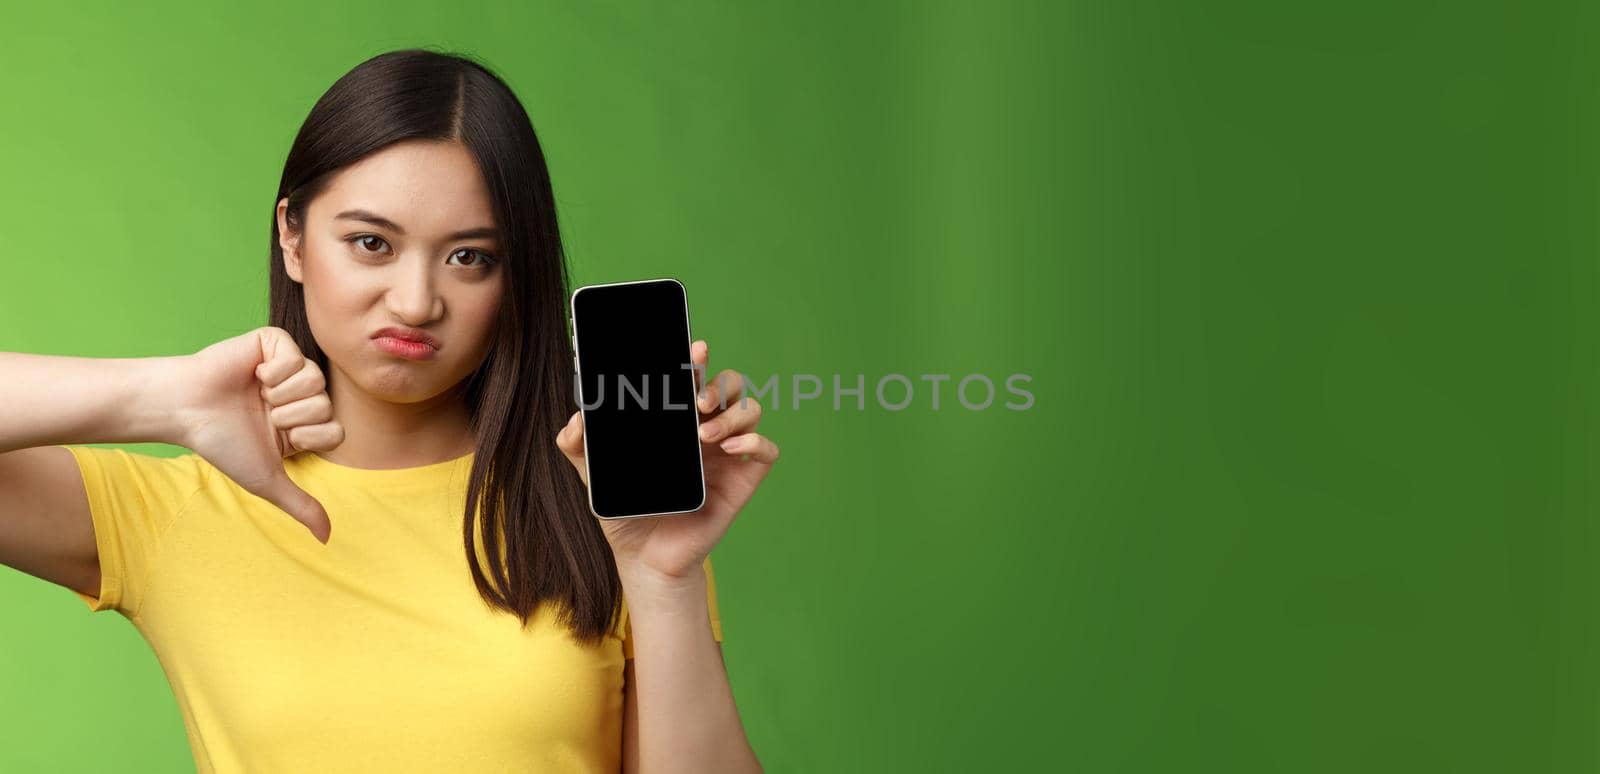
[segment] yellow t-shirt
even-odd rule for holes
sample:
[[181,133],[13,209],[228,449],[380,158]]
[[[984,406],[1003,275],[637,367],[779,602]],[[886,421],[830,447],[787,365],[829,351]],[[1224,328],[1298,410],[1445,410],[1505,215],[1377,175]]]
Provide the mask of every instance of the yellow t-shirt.
[[[525,630],[514,615],[488,609],[471,580],[463,548],[461,527],[472,454],[428,466],[383,470],[346,467],[305,451],[284,460],[289,477],[323,504],[334,527],[326,546],[284,512],[236,484],[197,453],[165,458],[100,446],[67,446],[79,465],[92,513],[103,578],[99,598],[78,593],[92,611],[115,609],[132,622],[157,655],[177,699],[198,771],[481,772],[614,772],[620,770],[624,659],[633,655],[627,619],[598,646],[582,646],[541,606]],[[713,637],[722,640],[710,558],[705,563]]]

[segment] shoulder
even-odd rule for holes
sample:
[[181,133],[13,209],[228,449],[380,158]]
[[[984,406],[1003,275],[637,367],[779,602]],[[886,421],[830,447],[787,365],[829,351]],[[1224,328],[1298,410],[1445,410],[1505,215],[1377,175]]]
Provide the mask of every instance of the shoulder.
[[192,452],[164,455],[148,453],[142,450],[108,446],[76,445],[66,447],[91,485],[98,483],[107,487],[134,486],[139,493],[169,495],[175,492],[185,492],[189,494],[212,482],[212,466],[199,455]]

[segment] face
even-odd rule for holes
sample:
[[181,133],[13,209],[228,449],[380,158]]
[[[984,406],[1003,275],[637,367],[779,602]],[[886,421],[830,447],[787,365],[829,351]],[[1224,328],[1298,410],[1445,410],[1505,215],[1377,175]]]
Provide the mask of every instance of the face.
[[[309,326],[329,361],[328,382],[336,395],[346,384],[393,403],[417,403],[448,393],[483,362],[491,345],[505,278],[490,197],[470,151],[456,142],[408,140],[390,146],[340,171],[307,208],[303,232],[291,233],[285,218],[287,199],[278,202],[279,231],[287,275],[303,286]],[[415,359],[390,350],[374,334],[389,326],[422,330],[438,343],[426,359]]]

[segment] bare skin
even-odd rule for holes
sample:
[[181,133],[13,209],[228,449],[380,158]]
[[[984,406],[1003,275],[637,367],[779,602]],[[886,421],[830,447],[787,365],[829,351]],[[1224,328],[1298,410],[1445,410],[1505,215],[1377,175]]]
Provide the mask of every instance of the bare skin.
[[[488,191],[469,152],[456,143],[406,140],[342,170],[312,203],[299,229],[287,222],[286,200],[277,205],[285,271],[303,287],[311,331],[330,364],[325,375],[280,328],[264,327],[216,343],[191,355],[140,359],[93,359],[0,353],[0,476],[0,563],[91,595],[101,589],[93,524],[74,460],[54,444],[165,442],[191,448],[246,489],[272,502],[326,543],[333,527],[320,503],[292,483],[282,467],[282,457],[309,450],[343,466],[380,469],[422,466],[460,457],[474,449],[460,385],[489,353],[504,286]],[[625,772],[761,771],[735,708],[719,644],[711,637],[702,562],[761,483],[779,453],[776,444],[754,432],[761,407],[712,385],[700,406],[704,426],[721,430],[703,439],[709,492],[706,508],[690,515],[601,524],[617,561],[629,607],[636,657],[625,664],[623,758]],[[388,326],[424,331],[438,342],[429,360],[408,359],[376,347],[373,334]],[[575,417],[551,438],[583,476],[581,423]],[[706,343],[693,344],[695,362],[706,364]],[[724,382],[740,382],[735,371],[724,371]]]
[[[298,232],[286,221],[287,199],[278,202],[277,215],[286,273],[304,287],[307,316],[315,338],[329,360],[328,389],[335,417],[346,430],[345,442],[324,457],[333,462],[358,468],[395,468],[421,466],[459,457],[473,450],[467,410],[459,395],[460,383],[487,357],[503,292],[505,270],[498,263],[499,242],[491,236],[452,238],[453,233],[494,228],[492,201],[471,154],[458,143],[409,141],[395,144],[344,169],[308,207],[303,228]],[[376,349],[371,335],[388,325],[422,329],[440,342],[434,359],[416,362]],[[361,220],[355,210],[390,221],[391,226]]]
[[[701,383],[697,392],[707,492],[706,506],[692,513],[666,517],[601,521],[601,526],[614,552],[628,605],[636,652],[626,667],[629,688],[625,696],[624,772],[762,771],[761,765],[747,741],[731,690],[719,643],[712,637],[706,604],[707,580],[700,567],[770,471],[780,452],[777,444],[755,431],[761,415],[760,403],[743,394],[744,376],[730,368]],[[555,440],[587,486],[581,412],[574,412]],[[691,344],[691,359],[700,375],[707,373],[708,344],[697,340]]]

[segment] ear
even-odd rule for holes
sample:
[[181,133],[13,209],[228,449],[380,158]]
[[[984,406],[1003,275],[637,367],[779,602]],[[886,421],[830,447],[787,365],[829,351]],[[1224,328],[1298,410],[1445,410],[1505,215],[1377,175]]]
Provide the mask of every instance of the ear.
[[288,202],[286,197],[278,202],[276,209],[280,247],[282,251],[285,271],[290,278],[296,282],[303,284],[302,273],[302,258],[300,247],[303,240],[303,234],[291,232],[286,215]]

